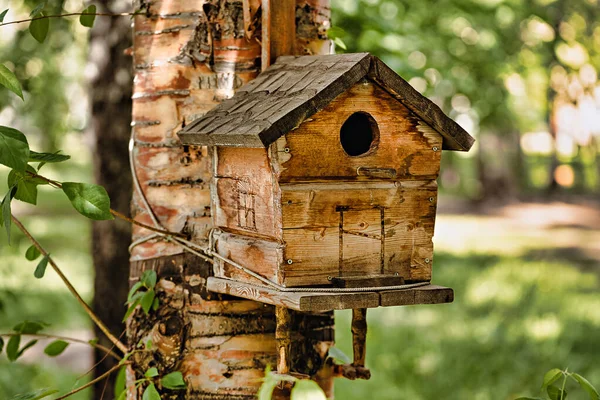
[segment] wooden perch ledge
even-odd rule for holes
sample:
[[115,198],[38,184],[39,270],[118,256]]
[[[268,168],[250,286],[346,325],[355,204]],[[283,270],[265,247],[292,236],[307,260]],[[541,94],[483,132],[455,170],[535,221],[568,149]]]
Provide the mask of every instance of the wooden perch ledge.
[[278,306],[286,307],[294,310],[308,312],[318,312],[332,310],[367,308],[424,304],[452,303],[455,294],[451,288],[435,285],[427,285],[408,289],[365,292],[333,292],[329,293],[317,292],[283,292],[263,286],[249,284],[223,278],[209,277],[207,283],[208,290],[218,293],[227,294]]

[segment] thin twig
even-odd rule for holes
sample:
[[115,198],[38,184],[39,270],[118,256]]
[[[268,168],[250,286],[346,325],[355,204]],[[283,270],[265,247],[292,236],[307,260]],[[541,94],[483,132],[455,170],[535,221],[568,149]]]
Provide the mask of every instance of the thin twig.
[[[110,209],[111,214],[116,217],[124,220],[132,224],[139,226],[148,230],[163,234],[186,239],[187,235],[181,233],[169,231],[151,226],[145,224],[135,220],[115,210]],[[52,186],[56,188],[62,188],[62,183],[45,177],[29,171],[26,172],[33,177],[38,178],[48,183]]]
[[131,16],[143,14],[144,13],[135,12],[133,13],[74,13],[69,13],[53,15],[42,16],[26,19],[14,21],[11,21],[0,24],[0,27],[6,25],[22,23],[26,22],[30,22],[34,20],[55,18],[59,18],[73,16],[80,16],[84,15],[97,16],[120,17],[121,16]]
[[74,338],[55,335],[49,334],[42,334],[38,333],[34,334],[8,333],[0,333],[0,336],[8,337],[20,335],[35,337],[53,339],[62,340],[75,343],[85,344],[98,349],[106,353],[106,357],[109,355],[120,361],[122,358],[110,349],[104,346],[99,344],[95,344],[81,339]]
[[125,354],[127,351],[127,347],[114,336],[86,302],[83,299],[68,279],[54,261],[34,237],[29,232],[17,218],[12,214],[12,220],[14,223],[43,255],[48,258],[49,263],[81,306],[83,307],[85,311],[92,320],[116,347]]
[[183,238],[187,238],[187,235],[158,228],[153,227],[139,222],[115,210],[110,209],[111,214],[116,217],[124,220],[132,224],[137,225],[146,229],[152,231],[165,235]]
[[103,374],[94,379],[82,386],[78,388],[73,390],[66,394],[55,399],[56,400],[60,400],[64,399],[89,387],[102,380],[103,379],[107,378],[111,373],[119,369],[122,365],[126,365],[124,364],[118,364]]

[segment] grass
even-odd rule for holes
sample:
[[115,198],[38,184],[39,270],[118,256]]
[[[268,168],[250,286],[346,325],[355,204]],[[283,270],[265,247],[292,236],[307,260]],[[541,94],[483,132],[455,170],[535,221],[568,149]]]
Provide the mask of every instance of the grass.
[[[376,395],[378,399],[511,400],[523,395],[536,396],[544,373],[553,367],[564,368],[581,373],[593,383],[600,386],[600,365],[596,362],[600,349],[600,308],[598,259],[590,256],[593,245],[600,242],[600,230],[571,226],[540,226],[498,216],[472,216],[440,215],[436,227],[436,247],[433,282],[454,288],[456,300],[453,304],[370,309],[368,315],[369,329],[366,362],[374,377],[369,381],[347,381],[340,378],[336,384],[336,398],[349,400],[371,398]],[[28,244],[14,231],[13,246],[3,246],[0,267],[0,329],[4,332],[23,319],[43,320],[52,324],[50,329],[82,331],[90,327],[84,315],[51,272],[42,280],[35,280],[32,275],[36,263],[26,262],[23,256]],[[91,298],[92,270],[89,249],[89,224],[65,207],[57,196],[48,207],[61,210],[61,215],[23,218],[24,222],[52,252],[87,299]],[[65,367],[67,361],[49,362],[39,351],[22,362],[9,364],[4,356],[0,356],[0,398],[9,399],[16,394],[45,387],[57,388],[63,393],[71,389],[82,371],[74,371]],[[350,312],[339,312],[336,316],[337,346],[351,356]],[[586,399],[586,394],[572,389],[568,399]],[[73,347],[65,352],[74,357],[81,348]],[[74,399],[90,399],[87,391]]]

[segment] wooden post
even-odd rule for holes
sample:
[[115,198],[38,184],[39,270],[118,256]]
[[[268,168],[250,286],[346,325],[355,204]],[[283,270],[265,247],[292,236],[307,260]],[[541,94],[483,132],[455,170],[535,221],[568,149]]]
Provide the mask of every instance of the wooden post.
[[290,357],[289,357],[291,346],[291,313],[289,309],[281,306],[276,306],[276,327],[275,336],[277,344],[277,372],[281,374],[288,374],[290,371]]
[[351,330],[353,337],[353,365],[356,367],[364,367],[366,355],[366,343],[367,325],[366,316],[367,308],[352,309],[352,319]]
[[264,70],[276,60],[278,56],[294,54],[294,49],[296,37],[295,11],[296,5],[296,0],[262,0],[262,49],[261,58],[262,70]]

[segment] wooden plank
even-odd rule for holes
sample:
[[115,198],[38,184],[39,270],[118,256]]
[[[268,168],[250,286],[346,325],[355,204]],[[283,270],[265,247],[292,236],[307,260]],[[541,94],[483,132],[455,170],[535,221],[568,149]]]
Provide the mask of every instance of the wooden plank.
[[[283,247],[280,243],[223,232],[217,237],[215,246],[217,253],[276,283],[282,283],[279,275],[278,266],[283,263]],[[229,264],[219,260],[215,263],[217,267],[215,273],[217,276],[262,284],[259,280],[253,277],[241,270]]]
[[404,277],[392,275],[372,275],[370,276],[363,276],[340,278],[333,278],[332,282],[335,287],[344,288],[359,288],[370,287],[391,286],[404,284]]
[[430,285],[410,289],[366,292],[354,292],[350,293],[340,292],[325,293],[321,292],[283,292],[260,285],[254,285],[243,282],[215,277],[209,277],[207,281],[207,289],[213,292],[232,295],[265,303],[290,308],[298,311],[315,312],[333,310],[367,308],[375,308],[379,306],[400,306],[405,305],[428,304],[448,303],[453,301],[453,290],[444,286]]
[[384,291],[380,292],[381,299],[380,304],[382,307],[402,305],[423,304],[430,304],[451,303],[454,299],[454,293],[451,288],[435,285],[429,285],[410,290],[400,291]]
[[215,225],[229,231],[241,234],[281,241],[281,220],[279,216],[280,212],[276,206],[274,197],[276,184],[272,175],[266,149],[245,149],[218,147],[216,151],[215,159],[216,166],[213,190],[213,212]]
[[404,182],[365,185],[359,182],[295,184],[285,184],[281,186],[282,196],[283,239],[286,244],[284,259],[293,261],[282,266],[283,282],[288,287],[331,284],[330,278],[382,274],[392,275],[396,273],[409,281],[428,281],[431,276],[433,246],[432,242],[436,207],[437,187],[434,181],[412,182],[404,188]]
[[[283,170],[281,177],[281,182],[301,181],[342,178],[346,180],[391,179],[436,179],[439,173],[441,154],[442,142],[442,136],[430,130],[426,133],[420,129],[421,122],[413,113],[378,85],[364,80],[357,84],[331,102],[321,111],[313,115],[296,129],[286,135],[286,147],[291,157],[281,166]],[[349,156],[345,151],[340,141],[340,130],[349,117],[357,112],[366,112],[375,120],[378,130],[372,150],[361,156]]]
[[438,132],[444,136],[444,149],[455,150],[468,151],[472,146],[475,141],[466,131],[455,122],[446,116],[439,107],[416,91],[411,85],[399,76],[379,59],[373,56],[373,62],[368,76],[379,83],[398,98],[406,106],[431,126]]
[[296,4],[296,0],[262,0],[262,50],[261,61],[263,70],[273,63],[280,56],[294,54],[294,48],[296,36],[295,12]]
[[326,293],[304,292],[283,292],[261,286],[248,284],[227,279],[223,279],[215,277],[210,277],[207,282],[207,286],[210,291],[236,296],[278,306],[290,308],[298,311],[315,312],[356,308],[371,308],[378,307],[379,303],[379,294],[372,292],[350,293]]

